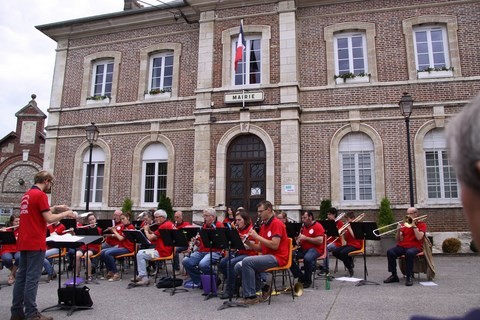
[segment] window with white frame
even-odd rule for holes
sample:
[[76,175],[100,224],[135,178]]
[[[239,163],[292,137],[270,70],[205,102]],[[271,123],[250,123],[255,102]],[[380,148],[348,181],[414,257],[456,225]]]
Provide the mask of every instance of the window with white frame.
[[166,196],[167,188],[167,178],[168,156],[167,150],[163,144],[158,143],[149,145],[144,151],[142,158],[142,204],[154,204],[159,202],[162,194]]
[[92,161],[89,169],[89,152],[86,152],[83,159],[83,165],[82,202],[86,203],[88,173],[90,168],[90,189],[89,198],[90,204],[101,204],[103,195],[104,182],[105,162],[105,155],[103,151],[100,147],[94,147],[92,150]]
[[173,52],[169,51],[170,52],[164,52],[151,55],[150,58],[149,80],[148,91],[149,93],[170,92],[172,91],[173,78],[174,56]]
[[92,75],[93,73],[92,88],[92,96],[106,96],[111,97],[112,93],[112,88],[114,68],[114,61],[110,59],[106,60],[101,60],[94,62],[93,66],[93,70]]
[[341,141],[339,146],[340,174],[342,193],[342,202],[351,204],[366,203],[373,203],[375,192],[374,187],[375,183],[374,172],[374,148],[373,141],[366,134],[359,132],[347,134]]
[[368,67],[366,45],[366,37],[364,33],[340,33],[334,35],[334,47],[336,75],[350,74],[359,75],[366,75],[368,72]]
[[453,168],[448,159],[446,141],[443,128],[436,128],[427,133],[424,139],[423,146],[425,154],[425,166],[426,176],[427,196],[428,200],[441,202],[446,200],[457,199],[459,198],[459,191],[458,182]]
[[435,26],[425,27],[423,26],[414,28],[414,34],[416,66],[418,71],[449,70],[450,66],[448,43],[446,28],[443,26]]
[[244,37],[246,41],[246,45],[243,53],[242,60],[238,62],[237,68],[235,71],[235,56],[237,44],[237,41],[232,41],[232,51],[233,55],[232,62],[232,68],[234,76],[234,85],[240,85],[257,84],[261,83],[261,37],[249,36]]

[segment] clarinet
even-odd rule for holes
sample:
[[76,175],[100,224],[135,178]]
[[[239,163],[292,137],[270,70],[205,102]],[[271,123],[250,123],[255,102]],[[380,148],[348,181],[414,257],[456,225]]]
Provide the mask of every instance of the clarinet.
[[258,233],[262,224],[263,224],[263,220],[262,222],[261,217],[258,217],[253,227],[254,230]]

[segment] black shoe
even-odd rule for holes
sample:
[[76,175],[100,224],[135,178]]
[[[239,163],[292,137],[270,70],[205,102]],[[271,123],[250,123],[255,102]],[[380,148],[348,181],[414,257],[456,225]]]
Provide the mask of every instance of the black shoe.
[[387,283],[392,283],[399,282],[399,279],[397,275],[392,275],[390,276],[382,282]]
[[405,285],[408,286],[412,286],[413,284],[413,280],[412,276],[407,276],[406,279]]
[[309,282],[304,282],[303,284],[303,288],[307,288],[311,287],[312,283],[311,281],[307,281]]
[[348,271],[350,277],[353,277],[354,273],[354,269],[353,268],[349,268]]
[[230,296],[228,292],[223,292],[219,294],[218,293],[218,298],[223,300],[225,299],[229,299]]

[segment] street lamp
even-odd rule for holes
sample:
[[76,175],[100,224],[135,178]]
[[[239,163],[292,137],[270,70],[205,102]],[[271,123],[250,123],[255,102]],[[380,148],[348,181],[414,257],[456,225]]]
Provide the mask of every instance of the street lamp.
[[86,201],[86,209],[87,213],[89,211],[90,195],[90,189],[91,173],[92,159],[93,145],[96,140],[97,140],[99,133],[99,131],[97,127],[93,121],[91,124],[92,125],[88,125],[85,130],[86,130],[86,137],[89,144],[89,160],[87,168],[87,189],[85,203]]
[[410,203],[410,207],[414,207],[414,200],[413,183],[412,164],[411,155],[410,136],[409,119],[413,109],[413,99],[408,93],[404,92],[399,103],[400,110],[405,119],[406,126],[407,144],[408,159],[409,175],[409,181]]

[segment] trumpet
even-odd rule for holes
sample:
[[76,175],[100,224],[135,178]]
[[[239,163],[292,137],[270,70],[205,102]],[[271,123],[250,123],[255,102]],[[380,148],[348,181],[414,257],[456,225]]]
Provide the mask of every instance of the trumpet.
[[[396,230],[398,229],[393,229],[391,228],[395,225],[401,225],[402,221],[399,221],[385,226],[383,226],[372,231],[374,235],[378,237],[398,231]],[[407,228],[411,228],[413,226],[413,222],[422,221],[426,219],[428,215],[424,215],[413,218],[411,216],[407,215],[403,221],[403,225],[403,226]],[[386,228],[386,231],[382,231],[380,230],[385,230]]]

